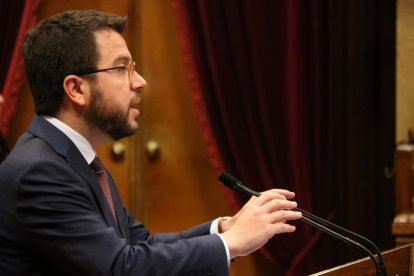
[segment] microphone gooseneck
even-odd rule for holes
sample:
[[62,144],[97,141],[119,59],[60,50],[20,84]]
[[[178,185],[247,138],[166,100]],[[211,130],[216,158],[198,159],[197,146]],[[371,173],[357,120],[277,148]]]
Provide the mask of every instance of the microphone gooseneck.
[[[292,209],[292,211],[298,211],[302,213],[302,217],[301,220],[332,236],[337,238],[346,243],[354,246],[361,250],[369,256],[376,268],[376,275],[380,275],[387,276],[385,265],[380,251],[374,243],[368,239],[358,234],[337,225],[301,209],[297,208]],[[243,185],[243,183],[239,180],[227,172],[222,172],[218,179],[226,186],[230,188],[252,196],[260,197],[260,193],[254,191]],[[362,242],[369,246],[378,256],[378,260],[375,258],[373,253],[365,246],[359,243]],[[358,242],[349,237],[359,239],[359,242]]]

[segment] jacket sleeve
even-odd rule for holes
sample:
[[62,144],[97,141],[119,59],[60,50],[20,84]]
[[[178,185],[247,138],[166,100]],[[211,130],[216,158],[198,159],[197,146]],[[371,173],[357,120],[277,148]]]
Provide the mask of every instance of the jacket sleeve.
[[145,227],[141,222],[135,220],[126,208],[124,208],[127,219],[127,224],[129,225],[130,241],[133,244],[145,240],[149,242],[150,244],[159,242],[164,243],[171,243],[181,239],[187,239],[200,236],[210,235],[210,229],[212,221],[206,222],[202,224],[195,226],[191,228],[186,231],[175,233],[159,233],[151,235]]
[[170,234],[162,234],[150,236],[142,224],[129,218],[128,227],[130,228],[131,242],[119,237],[115,230],[105,224],[97,208],[94,196],[84,178],[72,170],[65,162],[49,161],[30,162],[34,165],[17,176],[18,187],[17,192],[17,204],[16,208],[19,230],[28,250],[37,256],[48,270],[56,271],[56,275],[62,275],[64,271],[69,275],[222,275],[228,275],[227,259],[224,246],[219,236],[208,234],[209,222],[182,233]]

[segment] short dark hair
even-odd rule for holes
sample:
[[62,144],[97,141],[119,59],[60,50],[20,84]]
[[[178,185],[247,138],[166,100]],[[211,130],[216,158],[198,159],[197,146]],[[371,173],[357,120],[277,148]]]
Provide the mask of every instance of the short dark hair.
[[45,19],[27,33],[24,39],[22,50],[27,78],[31,89],[35,105],[35,114],[55,116],[61,105],[64,93],[63,88],[63,80],[68,75],[77,72],[95,70],[99,56],[96,47],[94,32],[103,29],[110,28],[122,34],[126,26],[126,17],[94,10],[70,10]]

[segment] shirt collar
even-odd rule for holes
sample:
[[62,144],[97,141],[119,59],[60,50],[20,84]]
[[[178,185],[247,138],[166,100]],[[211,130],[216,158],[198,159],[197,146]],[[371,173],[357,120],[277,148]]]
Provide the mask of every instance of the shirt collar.
[[66,124],[59,120],[59,119],[49,116],[43,116],[43,118],[49,122],[65,134],[75,145],[81,153],[89,165],[92,162],[96,155],[96,153],[90,143],[80,134]]

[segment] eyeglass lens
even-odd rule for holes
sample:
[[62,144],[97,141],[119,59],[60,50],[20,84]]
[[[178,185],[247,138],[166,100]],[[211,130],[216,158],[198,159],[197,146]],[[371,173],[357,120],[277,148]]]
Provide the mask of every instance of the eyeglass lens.
[[132,61],[131,62],[128,66],[128,73],[129,81],[132,82],[133,75],[135,71],[135,63],[136,62]]

